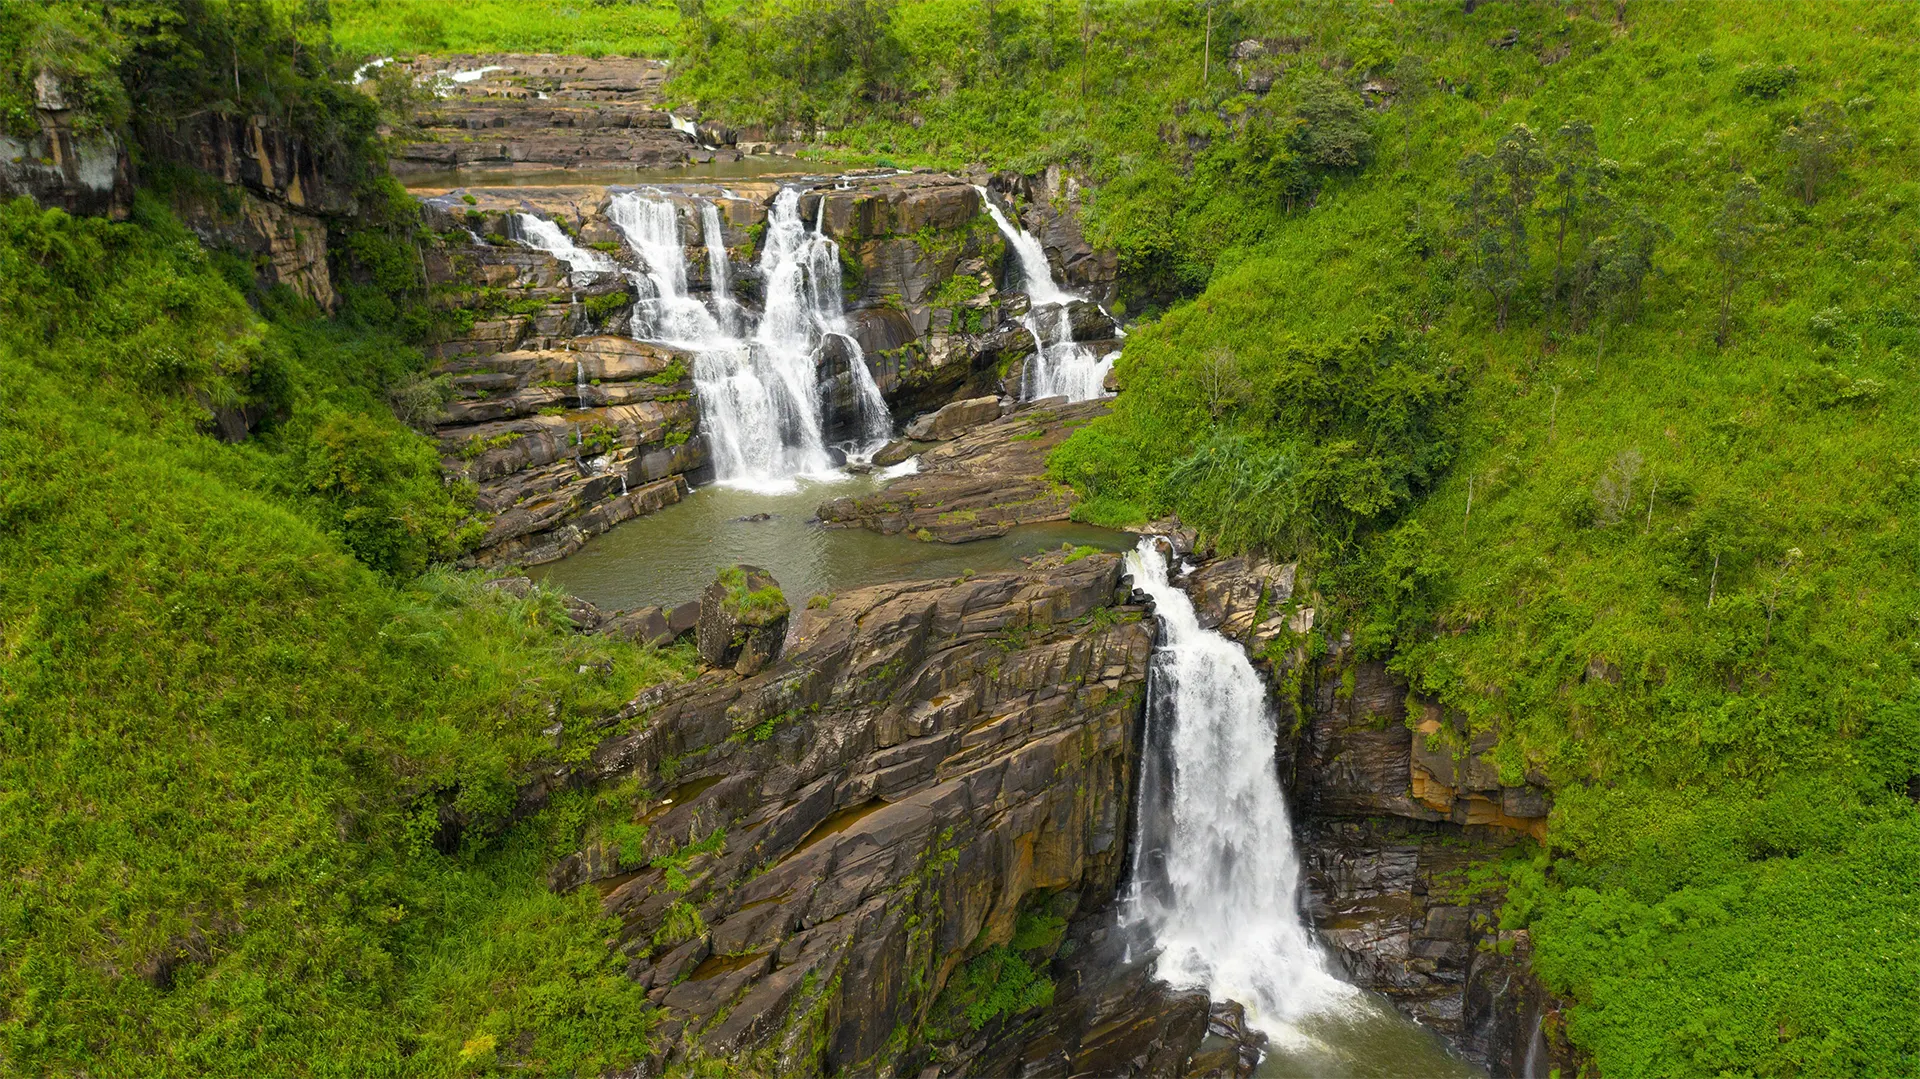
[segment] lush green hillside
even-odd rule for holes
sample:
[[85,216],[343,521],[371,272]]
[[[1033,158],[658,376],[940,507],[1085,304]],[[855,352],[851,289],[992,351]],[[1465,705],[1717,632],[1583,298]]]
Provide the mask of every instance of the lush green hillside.
[[[1498,743],[1507,778],[1550,781],[1558,797],[1547,851],[1516,869],[1510,924],[1532,927],[1541,975],[1577,1001],[1570,1032],[1608,1074],[1902,1074],[1920,1071],[1920,679],[1920,444],[1918,10],[1907,4],[1386,4],[914,2],[473,6],[336,0],[337,60],[314,13],[265,3],[0,6],[0,53],[53,56],[92,124],[238,108],[305,118],[356,155],[369,117],[326,86],[360,55],[488,49],[657,53],[676,34],[676,98],[716,120],[824,125],[853,152],[910,165],[1070,166],[1091,184],[1089,230],[1122,256],[1121,310],[1134,315],[1115,414],[1074,437],[1053,461],[1102,521],[1177,511],[1227,545],[1300,555],[1323,602],[1316,648],[1346,633]],[[346,322],[313,321],[281,297],[243,297],[250,273],[201,249],[151,196],[127,225],[0,207],[0,855],[0,1072],[232,1074],[600,1070],[632,1060],[646,1039],[645,1005],[612,965],[592,901],[548,894],[540,865],[596,819],[583,799],[510,822],[514,784],[530,765],[581,751],[577,724],[689,661],[571,635],[550,595],[519,601],[427,564],[459,548],[465,506],[388,404],[418,355],[366,325],[402,325],[370,234]],[[245,445],[212,438],[210,412],[247,404],[270,418]],[[30,122],[28,66],[0,68],[0,120]]]
[[625,0],[617,3],[558,0],[472,0],[455,6],[442,0],[333,0],[331,7],[335,46],[350,57],[502,51],[597,56],[612,55],[666,56],[671,50],[679,15],[674,0]]
[[[528,764],[579,750],[575,717],[604,715],[646,683],[684,671],[690,660],[573,635],[556,596],[513,599],[446,570],[404,579],[380,576],[350,553],[362,517],[444,521],[436,458],[376,394],[398,342],[362,341],[323,325],[260,321],[186,233],[148,201],[135,224],[72,220],[21,201],[0,209],[0,617],[0,869],[10,882],[0,905],[0,1072],[228,1074],[451,1073],[487,1045],[542,1070],[564,1071],[631,1059],[645,1038],[645,1000],[612,964],[592,897],[554,897],[544,885],[546,853],[576,840],[590,806],[570,802],[503,831]],[[288,384],[286,418],[239,447],[211,438],[204,404],[269,379]]]
[[[1118,522],[1176,510],[1227,545],[1301,554],[1337,616],[1320,640],[1349,632],[1480,731],[1495,730],[1507,778],[1542,777],[1558,792],[1549,857],[1523,872],[1511,920],[1534,927],[1542,975],[1578,1000],[1571,1033],[1609,1075],[1909,1073],[1920,1068],[1920,819],[1908,794],[1920,767],[1919,409],[1920,309],[1915,8],[1898,4],[1753,4],[1213,5],[1212,53],[1203,6],[935,3],[848,31],[839,64],[795,46],[805,6],[769,4],[688,33],[703,63],[675,81],[683,100],[733,120],[812,116],[860,150],[902,162],[1030,167],[1064,159],[1097,185],[1091,231],[1123,254],[1125,307],[1155,313],[1128,338],[1116,411],[1056,453],[1055,470],[1091,496],[1089,515]],[[1264,47],[1237,68],[1229,50],[1246,38]]]
[[[368,326],[409,324],[383,289],[377,236],[350,237],[336,272],[353,301],[346,321],[314,320],[290,294],[258,295],[248,263],[203,249],[154,193],[142,192],[130,223],[73,219],[22,200],[0,207],[0,877],[0,1074],[468,1074],[495,1063],[557,1075],[628,1065],[645,1049],[651,1014],[639,989],[620,974],[594,897],[550,894],[545,867],[597,820],[595,803],[570,795],[515,821],[516,791],[530,768],[584,751],[584,718],[606,715],[644,685],[687,672],[691,658],[574,634],[557,595],[508,596],[429,563],[459,550],[472,495],[443,483],[433,444],[396,421],[389,397],[422,361],[418,349]],[[325,25],[265,4],[222,6],[134,4],[7,9],[0,33],[10,59],[47,42],[94,122],[109,126],[141,102],[140,122],[157,128],[210,93],[191,58],[221,48],[214,107],[337,120],[302,131],[376,173],[367,106],[329,83]],[[216,414],[246,411],[259,428],[238,446],[214,438]],[[196,182],[147,158],[148,177]],[[247,45],[227,53],[217,38],[242,27]]]

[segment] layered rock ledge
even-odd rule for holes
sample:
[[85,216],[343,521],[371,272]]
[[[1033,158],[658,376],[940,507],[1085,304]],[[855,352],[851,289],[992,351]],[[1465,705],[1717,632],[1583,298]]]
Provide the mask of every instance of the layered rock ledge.
[[631,818],[648,829],[638,846],[599,842],[562,861],[553,874],[556,889],[597,886],[622,926],[617,945],[667,1016],[662,1040],[673,1063],[723,1057],[733,1067],[778,1074],[874,1073],[902,1051],[959,962],[1011,937],[1019,913],[1043,896],[1091,910],[1111,898],[1121,873],[1153,623],[1124,587],[1119,557],[1099,554],[1069,562],[1053,554],[1021,572],[865,587],[801,609],[781,656],[749,677],[713,669],[694,683],[651,691],[632,703],[587,764],[553,773],[526,797],[578,784],[642,786]]

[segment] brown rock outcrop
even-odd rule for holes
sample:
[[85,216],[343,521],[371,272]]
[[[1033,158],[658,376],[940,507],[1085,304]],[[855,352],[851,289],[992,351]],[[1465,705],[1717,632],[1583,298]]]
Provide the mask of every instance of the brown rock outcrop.
[[667,73],[666,63],[642,58],[487,54],[425,58],[399,66],[441,96],[416,115],[417,136],[393,146],[392,169],[399,175],[458,168],[561,168],[621,166],[649,168],[677,165],[699,156],[699,146],[691,136],[674,129],[658,98]]
[[1078,895],[1091,908],[1112,895],[1120,874],[1152,623],[1125,600],[1118,557],[1098,554],[1069,563],[1052,555],[1023,572],[873,586],[800,611],[782,655],[752,676],[713,670],[694,683],[649,691],[623,712],[623,724],[576,772],[557,771],[527,797],[560,785],[636,781],[647,790],[633,816],[648,827],[642,850],[624,852],[593,843],[555,868],[555,887],[601,886],[606,909],[623,923],[617,943],[668,1018],[661,1032],[671,1061],[721,1058],[736,1066],[789,1074],[871,1073],[887,1066],[961,960],[1011,936],[1017,914],[1035,893]]
[[1066,520],[1077,498],[1071,489],[1046,478],[1046,456],[1077,427],[1108,410],[1105,401],[1069,403],[1057,398],[1027,403],[1001,419],[977,427],[922,454],[920,473],[895,479],[870,496],[836,498],[819,508],[820,519],[831,526],[864,527],[883,534],[907,533],[929,541],[957,543],[1003,535],[1020,524]]

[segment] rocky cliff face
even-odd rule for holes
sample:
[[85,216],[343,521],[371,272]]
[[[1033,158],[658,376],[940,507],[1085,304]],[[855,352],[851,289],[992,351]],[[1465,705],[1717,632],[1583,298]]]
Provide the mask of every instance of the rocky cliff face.
[[1018,525],[1067,520],[1078,498],[1070,488],[1047,479],[1046,456],[1078,427],[1109,411],[1105,400],[1067,403],[1062,397],[1024,403],[1002,417],[952,432],[950,440],[921,452],[919,473],[893,480],[870,496],[837,498],[821,506],[819,516],[826,525],[864,527],[882,534],[905,533],[927,541],[958,543],[1004,535]]
[[397,175],[462,168],[502,169],[604,167],[663,167],[703,158],[693,137],[673,128],[669,114],[658,103],[667,70],[665,62],[640,58],[500,54],[424,58],[395,64],[436,96],[414,116],[416,128],[392,147],[392,166]]
[[52,72],[42,70],[34,80],[36,133],[22,137],[0,133],[0,198],[30,197],[43,207],[58,207],[70,213],[124,218],[131,209],[133,193],[131,170],[121,139],[114,133],[84,130],[69,99],[69,88]]
[[695,683],[647,693],[627,707],[589,763],[553,774],[525,795],[534,801],[562,785],[643,787],[631,817],[648,830],[638,847],[596,843],[561,862],[552,879],[557,890],[594,886],[622,925],[617,944],[667,1017],[662,1040],[671,1063],[721,1058],[729,1068],[781,1074],[874,1073],[903,1053],[959,962],[1011,937],[1019,911],[1046,896],[1069,911],[1111,897],[1120,875],[1153,624],[1128,601],[1117,556],[1097,555],[1070,562],[1055,554],[1022,572],[867,587],[800,610],[782,654],[750,676],[713,669]]

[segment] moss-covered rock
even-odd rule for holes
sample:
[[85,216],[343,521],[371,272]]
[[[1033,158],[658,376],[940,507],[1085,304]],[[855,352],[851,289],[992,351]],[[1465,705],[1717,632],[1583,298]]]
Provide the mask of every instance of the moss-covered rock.
[[777,581],[767,572],[757,567],[741,565],[721,570],[702,595],[697,630],[698,651],[703,661],[713,667],[730,667],[744,675],[752,674],[779,656],[791,610]]

